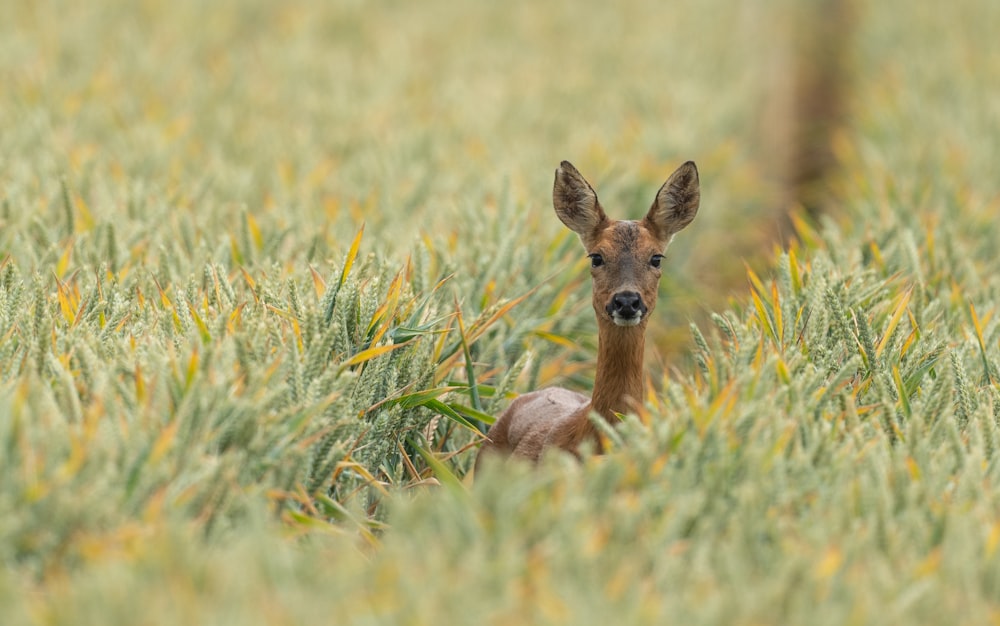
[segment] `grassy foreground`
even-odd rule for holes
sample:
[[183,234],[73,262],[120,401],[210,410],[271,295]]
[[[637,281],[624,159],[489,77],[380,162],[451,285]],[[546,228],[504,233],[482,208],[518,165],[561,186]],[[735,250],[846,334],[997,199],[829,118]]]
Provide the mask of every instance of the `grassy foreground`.
[[[667,13],[655,2],[514,4],[241,2],[35,3],[0,13],[0,435],[0,624],[597,623],[758,624],[991,623],[1000,619],[1000,355],[997,152],[1000,105],[987,88],[1000,78],[1000,58],[989,55],[999,12],[992,2],[965,0],[940,9],[893,2],[854,7],[850,115],[831,144],[840,168],[828,191],[835,210],[824,225],[798,224],[802,242],[747,271],[743,263],[764,241],[778,196],[767,145],[790,25],[781,2],[768,8],[717,0],[675,3]],[[548,384],[589,385],[594,339],[586,275],[575,239],[558,224],[547,201],[553,166],[569,157],[594,181],[611,212],[639,214],[677,162],[697,159],[705,191],[702,215],[669,251],[646,409],[612,433],[612,453],[580,464],[555,455],[538,472],[516,467],[466,480],[478,434],[513,394]],[[749,275],[726,305],[724,285]]]

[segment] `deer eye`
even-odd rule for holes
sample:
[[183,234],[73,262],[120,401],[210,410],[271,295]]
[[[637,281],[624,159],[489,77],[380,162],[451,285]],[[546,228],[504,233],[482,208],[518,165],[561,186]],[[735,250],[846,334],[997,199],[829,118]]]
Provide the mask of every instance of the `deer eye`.
[[652,257],[650,261],[650,265],[655,268],[660,268],[663,256],[658,254]]
[[588,255],[591,260],[592,266],[594,268],[602,266],[604,264],[604,260],[602,255],[598,253]]

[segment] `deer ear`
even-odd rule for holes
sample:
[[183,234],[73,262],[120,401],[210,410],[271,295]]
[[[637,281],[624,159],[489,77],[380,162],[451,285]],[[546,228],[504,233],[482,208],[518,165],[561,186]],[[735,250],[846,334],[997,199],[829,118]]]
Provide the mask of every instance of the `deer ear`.
[[567,161],[563,161],[555,173],[553,192],[553,203],[556,214],[565,225],[579,235],[585,246],[589,248],[590,244],[609,221],[600,205],[595,191],[573,165]]
[[654,201],[644,220],[645,226],[655,233],[664,244],[669,243],[673,235],[685,228],[695,218],[700,202],[700,189],[698,172],[694,161],[688,161],[682,165],[671,175],[658,192]]

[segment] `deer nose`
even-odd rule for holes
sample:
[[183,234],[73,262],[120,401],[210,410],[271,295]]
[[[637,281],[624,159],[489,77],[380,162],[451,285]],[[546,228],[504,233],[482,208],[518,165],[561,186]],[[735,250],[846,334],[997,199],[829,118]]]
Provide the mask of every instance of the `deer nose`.
[[645,313],[645,307],[639,294],[635,292],[627,291],[617,293],[613,296],[612,301],[608,308],[610,314],[614,317],[618,317],[626,319],[630,319],[638,317]]

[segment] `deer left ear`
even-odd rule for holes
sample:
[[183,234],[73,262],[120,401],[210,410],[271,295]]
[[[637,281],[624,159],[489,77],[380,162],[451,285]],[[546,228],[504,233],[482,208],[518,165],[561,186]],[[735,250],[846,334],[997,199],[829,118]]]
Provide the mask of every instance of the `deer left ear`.
[[645,226],[653,232],[664,244],[668,244],[673,235],[685,228],[696,216],[700,202],[700,187],[697,167],[693,161],[688,161],[679,167],[668,179],[660,189],[648,213],[643,221]]

